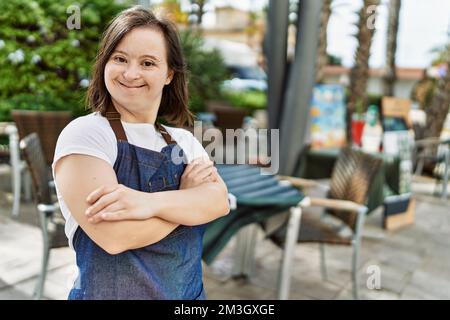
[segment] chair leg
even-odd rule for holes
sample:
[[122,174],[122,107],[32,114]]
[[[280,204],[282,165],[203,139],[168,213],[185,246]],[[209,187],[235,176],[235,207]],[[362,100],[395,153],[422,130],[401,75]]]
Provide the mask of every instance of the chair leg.
[[450,150],[446,150],[445,155],[444,171],[443,178],[443,184],[441,198],[445,200],[446,198],[447,200],[447,192],[448,184],[450,176],[449,168],[450,164]]
[[48,244],[49,243],[44,243],[44,248],[43,253],[41,270],[38,281],[35,288],[33,296],[34,299],[39,300],[42,298],[44,289],[45,281],[47,273],[49,258],[50,250]]
[[324,243],[320,243],[320,256],[321,272],[322,280],[324,281],[328,281],[327,269],[326,265],[325,256],[325,245]]
[[49,244],[48,225],[48,218],[45,212],[39,211],[39,218],[41,226],[43,245],[43,251],[40,275],[33,294],[33,298],[38,300],[42,298],[47,270],[49,258],[50,248]]
[[290,215],[288,223],[287,231],[286,235],[285,244],[282,256],[282,261],[280,270],[279,274],[278,297],[280,300],[284,300],[288,299],[289,293],[292,259],[294,252],[295,246],[297,242],[301,219],[301,207],[292,207],[290,210]]
[[357,300],[359,299],[359,295],[358,291],[359,285],[358,275],[357,274],[359,262],[359,243],[354,243],[353,246],[352,268],[352,277],[353,293],[353,297],[356,301]]

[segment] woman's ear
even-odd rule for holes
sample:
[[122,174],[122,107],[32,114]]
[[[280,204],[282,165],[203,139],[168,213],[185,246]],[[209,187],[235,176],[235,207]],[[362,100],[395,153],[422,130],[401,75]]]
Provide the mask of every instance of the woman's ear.
[[174,74],[173,70],[169,70],[168,73],[168,74],[165,84],[166,85],[170,84],[171,80],[172,81]]

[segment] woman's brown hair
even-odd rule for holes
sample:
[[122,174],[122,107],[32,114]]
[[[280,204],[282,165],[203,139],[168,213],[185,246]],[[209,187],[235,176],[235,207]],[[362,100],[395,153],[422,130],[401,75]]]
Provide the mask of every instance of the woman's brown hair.
[[103,34],[96,58],[92,73],[92,78],[88,88],[86,100],[88,107],[93,111],[99,111],[104,117],[107,108],[112,102],[111,97],[105,85],[104,72],[105,66],[114,50],[125,35],[134,29],[140,27],[149,27],[158,30],[163,34],[166,46],[168,68],[173,71],[173,78],[169,85],[164,86],[161,102],[159,107],[158,116],[163,118],[168,122],[176,126],[182,126],[186,124],[192,124],[193,116],[188,107],[187,73],[178,33],[173,23],[168,20],[161,18],[157,18],[154,14],[140,6],[135,6],[123,11],[114,18]]

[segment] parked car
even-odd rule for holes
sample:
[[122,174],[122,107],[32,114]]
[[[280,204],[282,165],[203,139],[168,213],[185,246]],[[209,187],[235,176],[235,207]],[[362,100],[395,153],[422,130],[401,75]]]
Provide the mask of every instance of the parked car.
[[240,91],[252,90],[265,91],[267,90],[267,77],[264,71],[257,65],[253,66],[247,65],[228,65],[227,68],[230,73],[230,79],[223,82],[223,89],[227,90]]
[[240,91],[254,90],[265,91],[267,90],[267,78],[264,71],[257,63],[257,52],[244,43],[220,39],[209,38],[205,38],[203,46],[205,50],[210,50],[215,49],[220,52],[227,68],[229,70],[230,78],[223,83],[223,89],[227,90]]

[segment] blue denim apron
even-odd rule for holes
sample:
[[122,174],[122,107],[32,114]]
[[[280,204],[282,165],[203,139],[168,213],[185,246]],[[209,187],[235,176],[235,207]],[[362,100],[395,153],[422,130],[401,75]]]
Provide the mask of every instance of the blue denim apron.
[[[205,225],[189,227],[180,225],[161,241],[145,247],[126,251],[116,255],[110,255],[92,241],[79,226],[73,240],[79,274],[74,286],[69,294],[69,299],[206,299],[203,288],[201,259],[202,251],[202,241]],[[178,189],[181,176],[185,168],[184,162],[179,159],[172,159],[172,151],[175,147],[177,156],[183,158],[183,151],[160,124],[155,124],[155,128],[159,130],[168,145],[158,152],[136,146],[128,143],[123,127],[120,121],[120,114],[114,109],[108,109],[106,116],[117,138],[118,153],[114,168],[119,183],[136,190],[147,192],[155,192]]]

